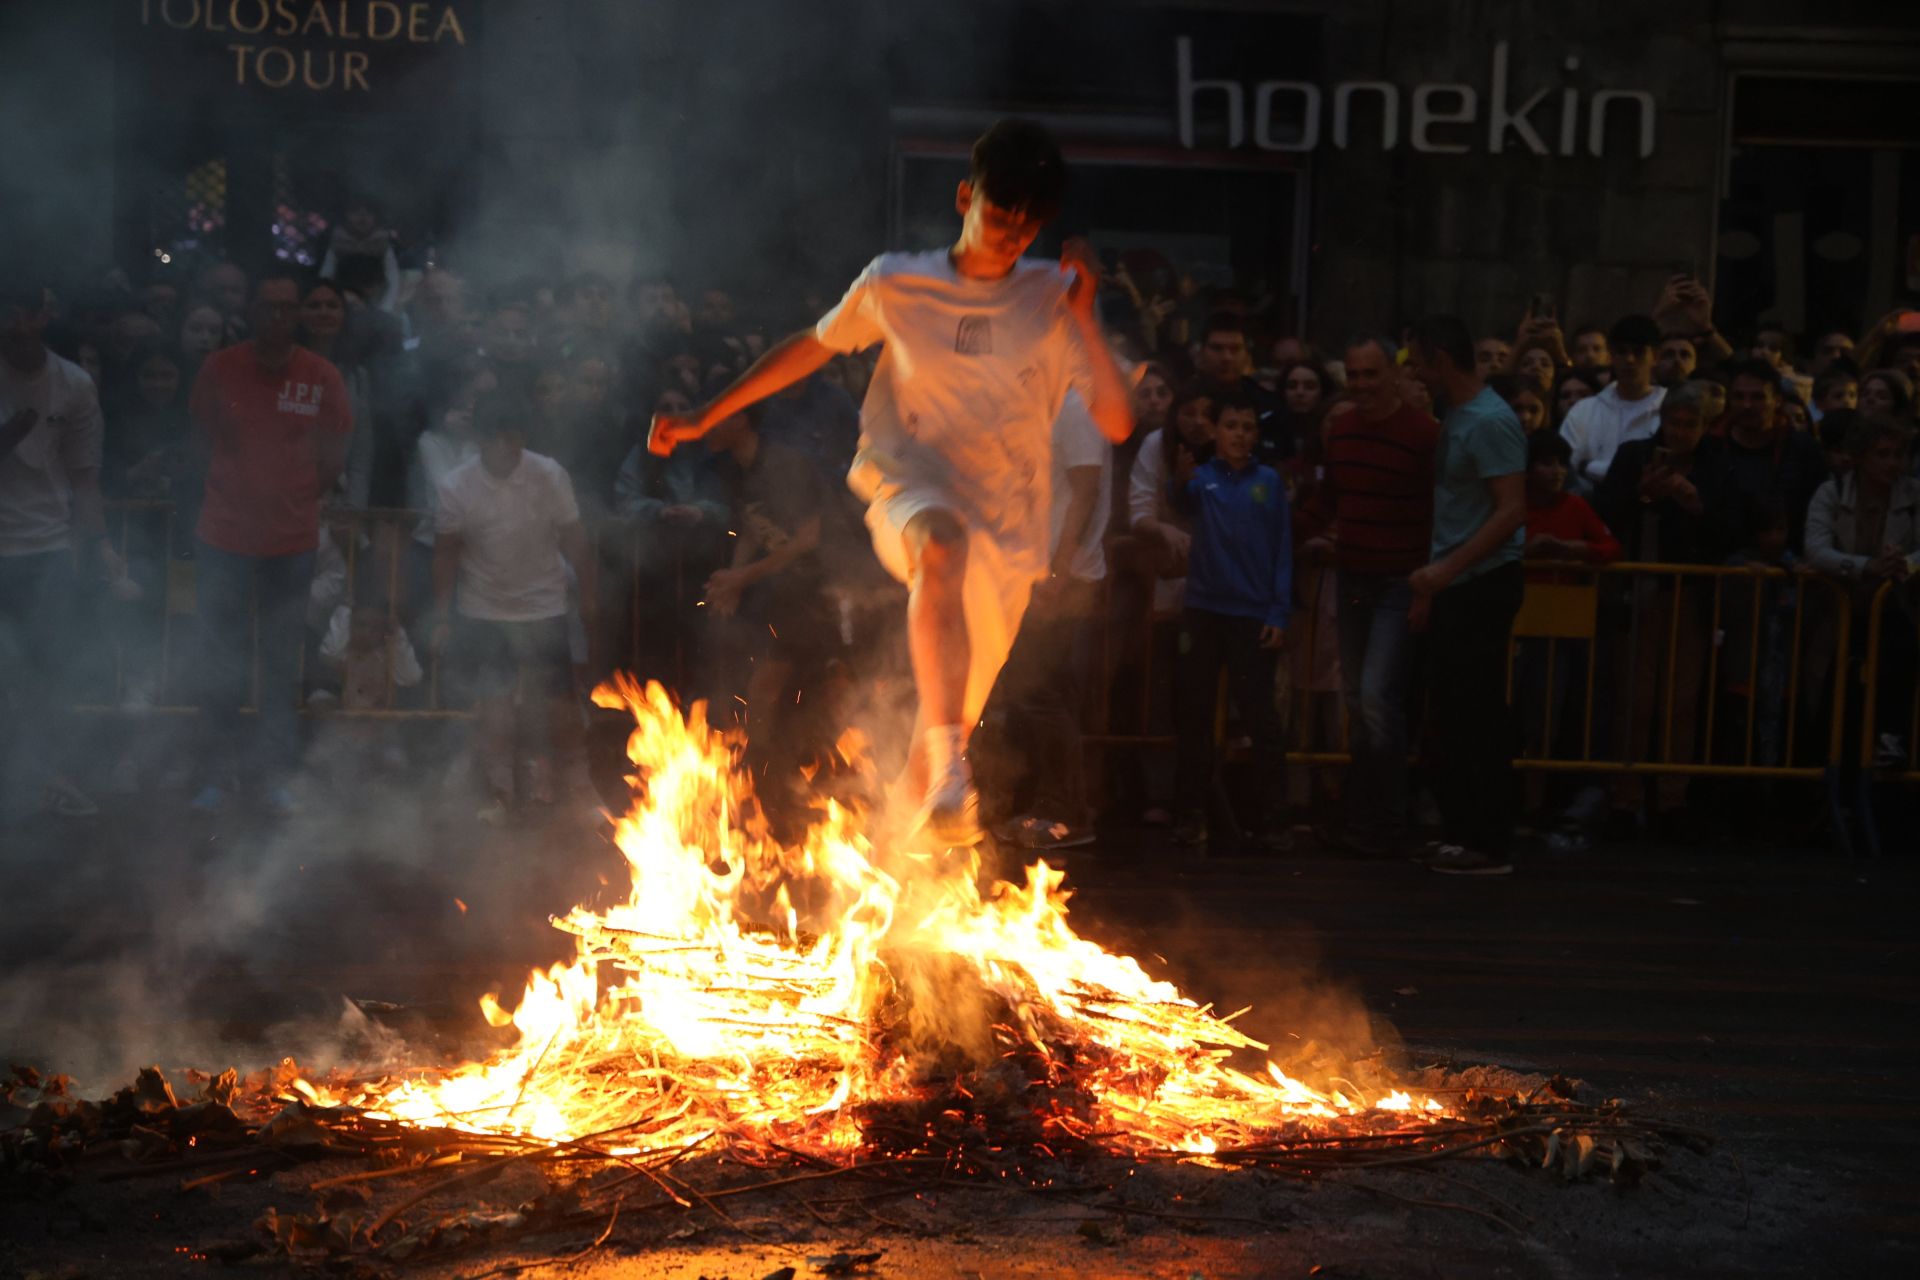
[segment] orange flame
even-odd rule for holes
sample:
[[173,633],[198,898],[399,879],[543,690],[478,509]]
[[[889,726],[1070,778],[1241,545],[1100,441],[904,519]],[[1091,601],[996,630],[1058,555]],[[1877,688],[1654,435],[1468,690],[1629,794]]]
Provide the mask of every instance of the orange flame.
[[716,1139],[770,1143],[823,1155],[850,1155],[863,1141],[855,1104],[911,1100],[922,1085],[882,1014],[902,997],[895,970],[904,957],[935,961],[954,1001],[978,997],[1010,1019],[1001,1029],[1049,1061],[1064,1047],[1092,1114],[1065,1123],[1119,1150],[1207,1154],[1269,1134],[1336,1121],[1398,1123],[1444,1114],[1440,1103],[1396,1091],[1368,1100],[1355,1090],[1315,1089],[1270,1064],[1256,1075],[1229,1065],[1234,1052],[1267,1048],[1136,964],[1078,936],[1068,925],[1062,873],[1038,861],[1021,884],[998,883],[983,895],[974,859],[946,869],[928,854],[913,859],[914,874],[897,878],[878,866],[857,814],[835,803],[796,846],[781,846],[757,818],[733,740],[709,728],[698,703],[684,719],[663,687],[620,678],[594,692],[598,705],[632,708],[635,806],[614,828],[633,881],[628,900],[600,914],[579,907],[553,923],[576,937],[576,958],[534,975],[511,1013],[490,993],[480,1004],[491,1025],[515,1028],[516,1043],[485,1061],[342,1095],[318,1089],[321,1102],[354,1104],[378,1119],[559,1142],[591,1137],[623,1153],[681,1151]]

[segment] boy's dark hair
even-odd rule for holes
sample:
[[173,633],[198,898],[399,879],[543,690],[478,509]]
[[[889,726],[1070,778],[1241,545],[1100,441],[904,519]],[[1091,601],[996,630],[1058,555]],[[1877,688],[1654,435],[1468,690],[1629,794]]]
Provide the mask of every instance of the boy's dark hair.
[[1206,319],[1200,335],[1203,342],[1217,332],[1234,332],[1251,341],[1251,329],[1244,315],[1233,311],[1214,311]]
[[1471,331],[1465,321],[1457,316],[1442,314],[1423,316],[1409,327],[1409,342],[1423,348],[1431,355],[1445,354],[1458,370],[1471,373],[1476,366],[1474,344]]
[[1257,423],[1259,406],[1250,390],[1243,386],[1229,386],[1221,389],[1212,399],[1213,420],[1217,423],[1224,411],[1231,409],[1245,412],[1253,415]]
[[1398,345],[1393,339],[1378,331],[1362,330],[1352,335],[1345,344],[1342,352],[1350,352],[1370,345],[1378,347],[1383,354],[1390,369],[1396,366],[1399,354]]
[[1730,388],[1733,382],[1740,377],[1752,378],[1772,388],[1777,398],[1781,396],[1780,376],[1777,370],[1766,361],[1750,357],[1745,359],[1736,359],[1725,362],[1720,369],[1720,381]]
[[[277,263],[266,268],[252,281],[251,296],[255,301],[260,298],[263,287],[269,283],[283,281],[293,283],[297,295],[303,299],[307,294],[310,282],[307,276],[298,270]],[[331,282],[326,282],[338,292],[339,286]]]
[[1775,497],[1759,495],[1747,495],[1742,504],[1742,526],[1744,540],[1750,545],[1763,533],[1787,530],[1791,528],[1792,521],[1786,506]]
[[1574,330],[1571,336],[1576,342],[1580,338],[1589,334],[1596,334],[1603,337],[1607,336],[1607,329],[1603,326],[1597,324],[1589,323],[1580,326]]
[[1548,461],[1557,460],[1566,466],[1571,464],[1572,451],[1569,442],[1556,431],[1549,429],[1543,429],[1531,433],[1527,438],[1527,463],[1529,467]]
[[1781,353],[1784,358],[1791,360],[1795,357],[1797,344],[1795,334],[1783,324],[1775,322],[1767,322],[1756,325],[1754,331],[1754,343],[1749,345],[1758,345],[1758,340],[1761,335],[1769,333],[1776,333],[1782,338]]
[[1510,406],[1517,396],[1523,393],[1531,393],[1545,405],[1549,392],[1534,379],[1515,373],[1499,373],[1486,378],[1486,386]]
[[1057,143],[1047,128],[1026,119],[1006,118],[995,122],[974,144],[971,155],[970,182],[975,191],[999,208],[1048,221],[1057,215],[1064,196],[1066,179],[1065,163]]
[[1609,347],[1643,347],[1651,350],[1659,348],[1664,338],[1657,323],[1649,315],[1633,313],[1617,318],[1607,333]]
[[1180,410],[1186,405],[1195,401],[1206,401],[1205,415],[1209,421],[1217,420],[1217,399],[1227,389],[1210,379],[1191,379],[1177,388],[1168,411],[1168,420],[1170,424],[1176,423]]
[[1846,381],[1858,382],[1861,376],[1858,365],[1845,356],[1835,358],[1822,373],[1815,378],[1812,385],[1812,396],[1817,401],[1825,396],[1829,390],[1837,384]]

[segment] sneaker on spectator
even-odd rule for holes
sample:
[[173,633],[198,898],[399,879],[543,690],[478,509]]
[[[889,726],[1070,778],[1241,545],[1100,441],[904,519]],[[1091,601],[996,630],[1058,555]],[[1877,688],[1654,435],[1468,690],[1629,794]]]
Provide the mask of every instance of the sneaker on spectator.
[[1509,858],[1499,857],[1457,845],[1447,845],[1425,861],[1429,870],[1442,874],[1466,876],[1498,876],[1512,874],[1513,866]]
[[1171,840],[1175,845],[1189,847],[1200,847],[1208,844],[1209,836],[1207,821],[1204,813],[1195,813],[1185,817],[1176,824],[1171,835]]
[[55,778],[49,780],[44,789],[44,803],[48,811],[62,817],[81,818],[97,816],[100,811],[98,805],[77,786],[66,778]]
[[1577,823],[1583,826],[1591,826],[1601,822],[1608,816],[1609,796],[1605,788],[1589,784],[1581,787],[1562,813],[1563,822]]
[[1274,823],[1262,827],[1256,836],[1254,842],[1257,849],[1262,853],[1273,855],[1291,854],[1295,851],[1296,843],[1292,830],[1283,823]]
[[551,806],[555,800],[555,789],[554,774],[551,761],[541,758],[527,761],[524,766],[525,794],[530,803],[545,806]]
[[195,812],[204,815],[216,815],[224,812],[229,805],[230,797],[227,790],[216,784],[207,784],[195,795],[189,807]]
[[284,786],[275,786],[267,790],[261,797],[262,806],[273,816],[283,818],[290,817],[300,812],[301,805],[290,789]]
[[1908,765],[1909,755],[1906,742],[1899,734],[1883,733],[1878,735],[1871,768],[1877,773],[1903,773]]

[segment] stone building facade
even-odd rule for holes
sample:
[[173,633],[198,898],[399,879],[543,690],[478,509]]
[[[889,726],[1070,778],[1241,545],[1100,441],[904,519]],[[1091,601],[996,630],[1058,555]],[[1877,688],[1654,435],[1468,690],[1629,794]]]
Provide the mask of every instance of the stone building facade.
[[1067,223],[1118,249],[1142,245],[1273,296],[1301,329],[1323,338],[1441,308],[1498,329],[1541,293],[1575,323],[1649,305],[1665,275],[1685,267],[1716,276],[1733,324],[1773,315],[1798,328],[1866,322],[1860,312],[1920,290],[1920,151],[1908,103],[1920,81],[1920,9],[1865,0],[1625,0],[1597,9],[1514,0],[654,0],[27,0],[0,8],[0,104],[29,127],[0,181],[12,255],[135,264],[180,240],[181,201],[219,176],[222,226],[203,240],[244,262],[299,249],[302,219],[333,212],[349,184],[375,188],[406,235],[486,262],[623,271],[670,267],[773,297],[843,279],[877,244],[918,242],[942,230],[967,141],[993,116],[1014,111],[1050,120],[1067,141],[1079,176]]

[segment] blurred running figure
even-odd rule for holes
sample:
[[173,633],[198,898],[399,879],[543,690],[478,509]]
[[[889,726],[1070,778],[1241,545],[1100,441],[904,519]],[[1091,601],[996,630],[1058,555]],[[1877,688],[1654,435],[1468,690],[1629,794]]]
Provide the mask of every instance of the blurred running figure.
[[1069,389],[1079,389],[1101,434],[1118,444],[1132,428],[1129,387],[1104,345],[1095,309],[1099,269],[1086,245],[1070,241],[1059,265],[1020,259],[1057,210],[1064,190],[1065,165],[1054,139],[1036,124],[1003,119],[974,144],[970,177],[956,191],[959,239],[947,250],[883,254],[867,266],[838,305],[814,326],[778,344],[693,417],[656,416],[649,447],[663,454],[844,354],[886,344],[862,411],[862,435],[848,483],[869,505],[866,519],[879,559],[910,588],[907,626],[919,706],[903,784],[909,795],[925,795],[921,813],[931,837],[945,845],[975,844],[981,835],[965,746],[1013,642],[1035,582],[1048,575],[1053,427]]

